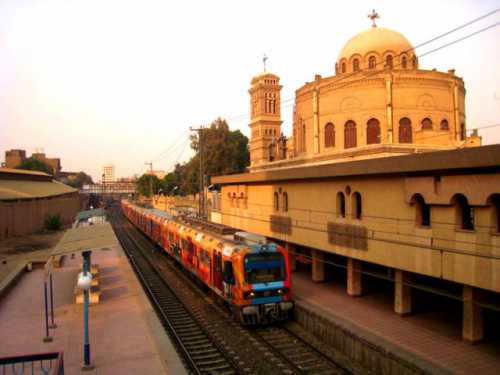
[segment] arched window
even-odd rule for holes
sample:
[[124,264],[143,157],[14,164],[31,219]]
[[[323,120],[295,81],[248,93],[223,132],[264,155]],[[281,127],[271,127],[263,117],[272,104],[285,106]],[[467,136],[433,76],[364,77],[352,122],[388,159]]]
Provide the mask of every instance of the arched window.
[[275,211],[279,211],[279,196],[278,192],[275,192],[274,195],[274,209]]
[[338,217],[345,218],[346,214],[345,196],[343,192],[338,192],[337,195],[337,213]]
[[443,119],[440,124],[440,129],[443,130],[449,130],[449,124],[447,120],[445,119]]
[[361,196],[359,192],[354,192],[352,196],[352,217],[359,220],[362,218],[362,203]]
[[393,68],[393,56],[391,55],[387,55],[386,58],[386,67],[387,67],[391,69]]
[[466,139],[466,132],[465,123],[461,123],[460,130],[460,140],[463,141]]
[[325,137],[324,141],[325,145],[325,148],[330,147],[334,147],[335,145],[335,132],[334,125],[331,123],[329,123],[325,125],[325,133],[324,137]]
[[335,74],[338,74],[338,63],[336,63],[335,66]]
[[452,198],[452,202],[455,206],[455,215],[457,228],[467,230],[474,230],[474,220],[475,222],[474,213],[474,208],[470,206],[467,199],[463,194],[457,194]]
[[353,71],[355,72],[359,71],[359,59],[357,58],[356,57],[353,61]]
[[367,123],[367,144],[378,144],[381,142],[380,135],[380,125],[378,120],[374,118],[371,118]]
[[412,143],[412,128],[410,119],[406,117],[403,118],[399,120],[399,143]]
[[433,129],[432,122],[429,118],[424,118],[421,123],[422,129],[423,130],[431,130]]
[[401,60],[401,65],[403,69],[407,69],[407,57],[405,56],[403,56]]
[[344,148],[352,148],[357,146],[356,129],[356,124],[354,121],[350,120],[345,123],[344,130]]
[[284,192],[283,195],[283,205],[282,210],[285,212],[289,211],[288,210],[288,196],[287,192]]
[[419,226],[430,226],[431,210],[430,205],[426,204],[424,198],[419,194],[415,194],[412,199],[412,204],[415,205],[416,211],[416,224]]
[[371,69],[375,69],[376,65],[376,57],[374,56],[370,56],[368,62],[368,68]]
[[342,62],[341,65],[341,72],[344,73],[346,72],[346,66],[345,62]]
[[495,233],[500,233],[500,194],[496,193],[491,196],[488,200],[488,202],[491,206],[492,210],[492,231]]
[[418,67],[418,60],[416,56],[414,54],[412,57],[412,65],[413,69],[417,69]]

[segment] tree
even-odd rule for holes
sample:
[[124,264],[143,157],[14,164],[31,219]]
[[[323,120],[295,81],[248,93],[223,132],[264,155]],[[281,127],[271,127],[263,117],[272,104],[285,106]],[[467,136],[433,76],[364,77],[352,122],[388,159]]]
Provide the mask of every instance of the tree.
[[27,170],[38,171],[46,173],[50,175],[53,175],[53,171],[51,167],[45,163],[39,160],[32,157],[28,158],[15,168],[18,169]]
[[[224,119],[218,118],[207,128],[201,131],[201,135],[203,144],[203,161],[205,174],[209,176],[238,173],[244,172],[249,163],[248,138],[238,130],[231,131],[227,123]],[[191,135],[191,147],[196,153],[189,163],[195,164],[199,163],[199,133]]]
[[77,175],[66,177],[61,179],[61,183],[62,182],[73,187],[80,189],[86,184],[93,184],[93,181],[91,177],[82,171],[75,174]]
[[[204,173],[209,176],[228,174],[244,172],[249,163],[248,138],[242,134],[239,130],[231,131],[225,119],[217,118],[209,127],[202,130]],[[179,195],[196,194],[199,190],[199,146],[198,133],[191,136],[191,147],[196,153],[189,161],[182,164],[176,164],[174,170],[166,175],[161,182],[162,188],[165,193],[169,195]]]
[[149,197],[151,196],[151,185],[153,190],[153,194],[157,194],[159,190],[161,187],[161,183],[157,176],[148,174],[144,174],[136,181],[137,190],[140,194],[144,196]]

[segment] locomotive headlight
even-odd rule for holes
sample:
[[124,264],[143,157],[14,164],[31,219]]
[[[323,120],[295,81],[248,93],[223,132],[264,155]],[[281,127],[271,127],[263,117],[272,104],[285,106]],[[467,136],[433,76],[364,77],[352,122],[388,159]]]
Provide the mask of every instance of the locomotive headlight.
[[277,292],[277,293],[281,295],[282,293],[283,295],[283,290],[282,289],[278,289]]
[[248,292],[245,292],[245,298],[247,299],[255,297],[255,293],[252,291]]

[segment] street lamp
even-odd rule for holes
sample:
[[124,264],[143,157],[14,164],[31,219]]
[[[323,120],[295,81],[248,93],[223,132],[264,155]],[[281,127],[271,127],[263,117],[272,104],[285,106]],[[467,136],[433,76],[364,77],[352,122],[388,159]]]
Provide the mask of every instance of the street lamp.
[[84,362],[81,370],[91,370],[95,367],[91,364],[90,357],[89,327],[88,323],[89,319],[89,294],[92,282],[92,276],[90,271],[91,267],[91,257],[90,259],[91,252],[90,250],[82,252],[83,260],[83,272],[79,274],[78,279],[77,286],[83,290],[84,304]]

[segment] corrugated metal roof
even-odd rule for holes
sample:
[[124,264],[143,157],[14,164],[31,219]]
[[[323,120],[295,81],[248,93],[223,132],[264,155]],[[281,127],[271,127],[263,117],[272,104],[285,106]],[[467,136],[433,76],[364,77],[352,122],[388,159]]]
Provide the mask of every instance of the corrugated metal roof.
[[25,170],[21,169],[7,168],[0,168],[0,173],[19,174],[27,175],[46,176],[51,176],[46,173],[39,171]]
[[41,181],[19,180],[0,180],[0,200],[10,200],[25,199],[42,198],[77,192],[78,190],[56,181]]

